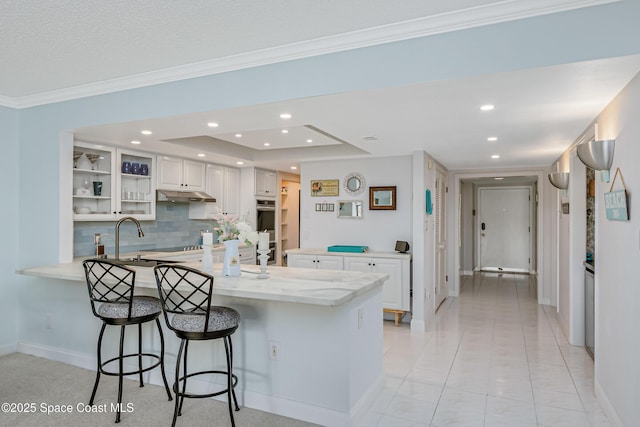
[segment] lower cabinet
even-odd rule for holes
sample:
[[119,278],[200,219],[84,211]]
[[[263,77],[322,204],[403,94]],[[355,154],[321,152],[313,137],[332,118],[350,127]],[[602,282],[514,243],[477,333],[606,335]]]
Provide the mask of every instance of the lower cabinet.
[[402,264],[401,260],[385,258],[367,258],[345,257],[344,262],[344,270],[353,271],[387,273],[390,277],[385,283],[383,287],[383,300],[384,308],[391,309],[408,311],[409,307],[405,305],[403,300],[402,271]]
[[388,273],[389,279],[383,284],[383,308],[391,310],[399,310],[409,312],[411,308],[411,255],[407,254],[387,253],[368,253],[362,254],[340,253],[332,253],[316,250],[294,249],[287,252],[287,263],[288,267],[301,268],[330,269],[337,270]]
[[287,262],[289,267],[304,268],[311,268],[329,270],[343,270],[343,261],[342,257],[334,256],[315,255],[291,254],[287,254]]

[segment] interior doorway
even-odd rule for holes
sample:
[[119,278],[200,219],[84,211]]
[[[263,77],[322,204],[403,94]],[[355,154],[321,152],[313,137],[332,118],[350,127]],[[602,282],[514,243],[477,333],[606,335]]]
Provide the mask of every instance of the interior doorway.
[[529,272],[531,265],[531,232],[532,228],[531,217],[531,187],[478,187],[478,216],[477,233],[479,270],[492,271]]
[[298,248],[300,239],[300,187],[299,176],[285,173],[281,173],[280,178],[280,189],[278,215],[278,225],[276,231],[278,238],[278,248],[276,256],[276,264],[286,266],[286,250],[291,249]]
[[[545,274],[545,255],[543,251],[545,239],[544,232],[543,213],[546,194],[543,179],[547,179],[544,171],[528,171],[524,172],[510,171],[504,172],[459,173],[454,176],[451,184],[454,188],[453,193],[454,197],[450,197],[450,207],[455,214],[449,224],[450,236],[449,241],[456,243],[450,246],[449,255],[452,260],[449,266],[449,294],[456,297],[459,293],[461,276],[470,275],[480,270],[480,230],[483,221],[480,221],[480,203],[478,195],[479,188],[498,188],[521,187],[529,189],[529,223],[527,227],[528,256],[529,266],[524,271],[541,275]],[[537,290],[539,302],[545,301],[550,290],[540,285]],[[497,267],[504,267],[502,262]]]

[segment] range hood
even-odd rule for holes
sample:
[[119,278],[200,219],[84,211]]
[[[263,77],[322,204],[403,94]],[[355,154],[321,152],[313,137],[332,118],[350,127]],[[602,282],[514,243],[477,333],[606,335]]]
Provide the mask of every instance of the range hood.
[[201,202],[216,202],[215,198],[203,192],[195,191],[185,191],[163,190],[156,190],[157,197],[156,198],[157,202],[171,202],[178,203]]

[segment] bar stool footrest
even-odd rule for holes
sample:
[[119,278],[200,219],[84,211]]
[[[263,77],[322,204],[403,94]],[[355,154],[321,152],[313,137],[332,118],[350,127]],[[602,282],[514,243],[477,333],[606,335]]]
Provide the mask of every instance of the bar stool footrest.
[[[216,396],[223,394],[228,393],[228,388],[223,388],[225,389],[216,392],[204,394],[200,394],[184,393],[178,391],[178,384],[185,379],[186,376],[181,376],[178,381],[173,383],[173,390],[176,396],[176,397],[197,398],[208,398]],[[226,376],[229,374],[225,371],[215,370],[211,370],[207,371],[201,371],[188,374],[186,378],[190,378],[196,376],[212,374],[220,374]],[[234,374],[232,374],[232,387],[235,388],[237,384],[238,380],[237,376]]]
[[[133,354],[122,355],[123,360],[130,357],[134,357],[145,356],[153,358],[158,361],[147,367],[143,367],[143,369],[138,369],[131,371],[127,371],[122,373],[123,376],[138,374],[149,371],[155,368],[161,364],[161,358],[159,355],[150,353],[142,353],[140,354],[137,353]],[[112,362],[119,361],[120,358],[117,356],[104,362],[100,366],[100,372],[105,375],[114,376],[118,376],[121,374],[118,372],[108,371],[104,368]]]

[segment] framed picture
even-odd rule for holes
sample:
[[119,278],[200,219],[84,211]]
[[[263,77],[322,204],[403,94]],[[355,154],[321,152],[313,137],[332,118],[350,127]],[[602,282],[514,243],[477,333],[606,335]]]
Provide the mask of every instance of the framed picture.
[[311,196],[339,196],[339,180],[335,179],[336,180],[311,180]]
[[328,204],[326,203],[322,203],[321,211],[322,210],[324,212],[328,211]]
[[329,205],[328,203],[328,209],[330,212],[334,212],[334,211],[335,204],[334,203],[330,203]]
[[396,186],[388,186],[384,187],[369,187],[369,210],[396,210]]
[[317,212],[321,211],[321,203],[316,203],[315,206],[315,211],[317,211]]

